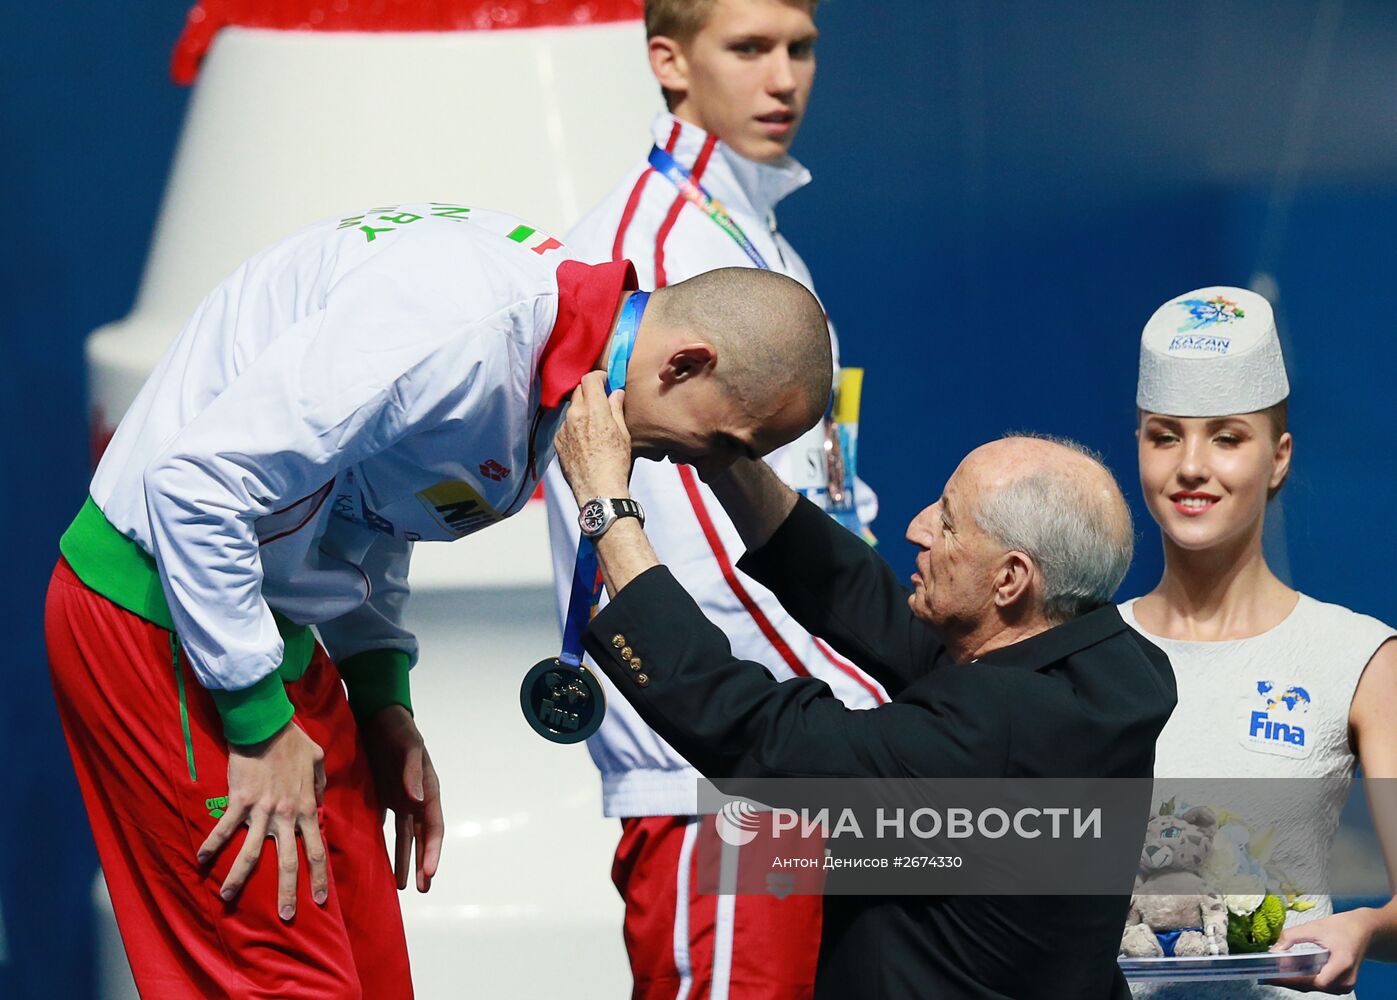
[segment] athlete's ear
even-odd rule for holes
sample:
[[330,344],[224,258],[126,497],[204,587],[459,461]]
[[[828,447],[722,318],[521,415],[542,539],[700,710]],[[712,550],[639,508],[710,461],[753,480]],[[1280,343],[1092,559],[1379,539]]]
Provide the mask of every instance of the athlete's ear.
[[710,344],[701,341],[691,343],[672,352],[661,367],[659,377],[663,385],[674,385],[698,377],[711,370],[717,363],[717,348]]
[[681,100],[689,89],[688,68],[682,45],[674,39],[666,36],[652,36],[648,42],[648,53],[653,75],[672,100]]

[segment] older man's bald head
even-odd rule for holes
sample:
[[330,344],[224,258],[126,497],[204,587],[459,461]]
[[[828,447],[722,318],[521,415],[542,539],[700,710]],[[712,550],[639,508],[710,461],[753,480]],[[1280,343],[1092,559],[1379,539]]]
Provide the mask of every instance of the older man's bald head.
[[1128,507],[1112,474],[1096,455],[1075,441],[1020,433],[978,447],[962,462],[961,471],[973,485],[974,503],[973,518],[980,529],[1009,549],[1028,554],[1042,574],[1042,611],[1049,622],[1062,622],[1108,602],[1123,579],[1133,554],[1134,533]]

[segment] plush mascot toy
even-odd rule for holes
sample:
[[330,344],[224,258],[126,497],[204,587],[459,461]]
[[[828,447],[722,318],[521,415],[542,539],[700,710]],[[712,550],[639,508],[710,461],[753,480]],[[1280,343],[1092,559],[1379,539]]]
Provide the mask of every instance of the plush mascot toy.
[[1214,814],[1206,807],[1194,807],[1180,815],[1159,815],[1150,821],[1141,855],[1141,874],[1137,877],[1126,927],[1122,938],[1121,954],[1133,958],[1141,957],[1227,955],[1228,912],[1221,894],[1209,893],[1199,870],[1210,852],[1217,826]]

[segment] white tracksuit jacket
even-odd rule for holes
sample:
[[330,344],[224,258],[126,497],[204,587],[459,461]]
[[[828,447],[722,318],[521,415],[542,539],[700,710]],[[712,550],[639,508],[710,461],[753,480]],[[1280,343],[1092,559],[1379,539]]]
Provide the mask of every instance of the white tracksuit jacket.
[[[658,555],[707,614],[730,638],[735,655],[763,663],[779,680],[802,673],[820,677],[851,708],[870,707],[886,697],[878,685],[802,629],[767,590],[733,567],[744,549],[736,531],[709,489],[686,466],[637,461],[630,490],[646,509],[646,531]],[[661,287],[719,267],[753,265],[735,241],[701,211],[681,200],[671,182],[647,167],[645,147],[638,165],[565,237],[571,251],[587,261],[633,260],[642,288]],[[776,228],[774,207],[781,198],[809,182],[810,174],[792,158],[770,166],[745,159],[697,127],[661,113],[652,127],[654,143],[668,150],[725,207],[772,268],[813,287],[808,269]],[[603,806],[607,816],[690,815],[696,811],[697,772],[643,722],[620,693],[610,691],[604,724],[587,745],[603,776]],[[576,503],[555,462],[544,477],[560,613],[565,614],[578,538]],[[823,434],[818,425],[808,436],[770,455],[767,460],[791,485],[812,485],[805,475],[807,450],[822,447]],[[866,488],[859,489],[859,509],[865,524],[876,514],[876,500]]]
[[635,287],[627,263],[595,268],[576,262],[560,243],[504,214],[452,205],[410,203],[316,224],[252,257],[208,295],[163,356],[106,449],[91,486],[91,496],[113,526],[155,558],[174,622],[197,677],[206,688],[240,692],[277,669],[284,649],[269,607],[298,624],[316,624],[332,659],[374,650],[398,650],[416,658],[416,640],[401,624],[411,546],[418,540],[454,540],[513,513],[526,502],[553,456],[553,436],[573,387],[602,350],[623,287]]

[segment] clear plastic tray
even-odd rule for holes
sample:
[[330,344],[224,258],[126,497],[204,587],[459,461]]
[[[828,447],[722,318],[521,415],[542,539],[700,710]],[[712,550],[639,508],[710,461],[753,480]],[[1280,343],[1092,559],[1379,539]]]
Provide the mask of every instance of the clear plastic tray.
[[1171,982],[1242,980],[1253,980],[1313,975],[1323,967],[1330,955],[1328,950],[1310,943],[1299,943],[1286,951],[1222,956],[1119,958],[1119,964],[1127,979],[1133,982]]

